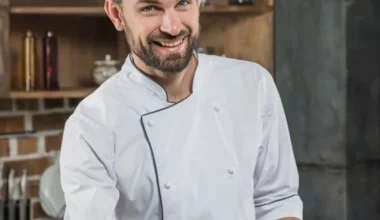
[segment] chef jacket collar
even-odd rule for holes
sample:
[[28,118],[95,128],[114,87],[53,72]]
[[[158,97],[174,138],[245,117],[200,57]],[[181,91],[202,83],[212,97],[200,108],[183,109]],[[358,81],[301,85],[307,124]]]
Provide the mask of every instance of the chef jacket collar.
[[[127,73],[128,77],[134,81],[142,85],[148,89],[161,99],[169,102],[167,93],[164,87],[163,87],[155,81],[150,78],[137,67],[134,63],[132,59],[132,55],[129,54],[126,59],[121,69],[123,72]],[[207,66],[204,60],[200,58],[203,57],[194,50],[194,54],[198,62],[194,76],[192,88],[192,93],[196,93],[200,89],[201,79],[202,76],[208,72],[203,70],[205,70]]]

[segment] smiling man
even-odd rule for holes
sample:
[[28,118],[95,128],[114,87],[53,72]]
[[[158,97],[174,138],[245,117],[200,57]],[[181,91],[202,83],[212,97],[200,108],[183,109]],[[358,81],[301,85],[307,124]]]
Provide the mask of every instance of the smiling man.
[[200,2],[195,0],[126,0],[122,1],[106,0],[104,9],[117,30],[124,32],[131,51],[119,72],[100,86],[95,92],[84,99],[66,122],[62,143],[60,162],[61,181],[66,203],[65,220],[281,220],[302,219],[303,204],[298,194],[299,179],[286,119],[278,92],[271,75],[257,63],[196,53],[195,49],[199,33]]

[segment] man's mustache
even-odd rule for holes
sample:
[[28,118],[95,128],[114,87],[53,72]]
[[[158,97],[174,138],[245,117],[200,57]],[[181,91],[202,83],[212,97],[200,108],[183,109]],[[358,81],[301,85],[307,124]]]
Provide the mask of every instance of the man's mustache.
[[172,35],[162,32],[158,35],[149,37],[148,40],[149,43],[160,41],[171,40],[169,41],[174,41],[179,40],[189,35],[189,31],[183,30],[178,34],[179,35],[173,36]]

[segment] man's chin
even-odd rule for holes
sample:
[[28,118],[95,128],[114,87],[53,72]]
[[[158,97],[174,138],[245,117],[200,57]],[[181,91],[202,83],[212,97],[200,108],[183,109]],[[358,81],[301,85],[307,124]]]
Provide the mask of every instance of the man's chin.
[[161,60],[159,67],[155,67],[157,68],[164,72],[171,74],[173,74],[178,73],[182,71],[187,67],[188,63],[186,59],[184,58],[178,58],[180,59],[172,60]]
[[150,50],[147,50],[147,56],[151,58],[146,60],[148,65],[163,72],[172,73],[172,74],[180,72],[185,68],[186,68],[190,61],[192,56],[193,51],[189,47],[189,42],[184,42],[187,47],[182,47],[180,51],[171,52],[168,50],[162,49],[157,45],[153,45],[155,44],[150,45]]

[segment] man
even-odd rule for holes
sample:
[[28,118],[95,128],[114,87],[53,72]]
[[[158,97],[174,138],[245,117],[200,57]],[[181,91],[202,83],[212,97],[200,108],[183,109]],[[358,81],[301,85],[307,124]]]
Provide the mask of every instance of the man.
[[302,219],[302,202],[298,194],[298,174],[285,117],[278,92],[271,76],[265,69],[256,63],[194,53],[199,32],[199,0],[126,0],[118,2],[106,0],[104,9],[118,31],[124,31],[131,51],[120,72],[101,85],[97,90],[82,101],[66,123],[63,137],[60,164],[62,185],[67,206],[65,220],[250,220]]

